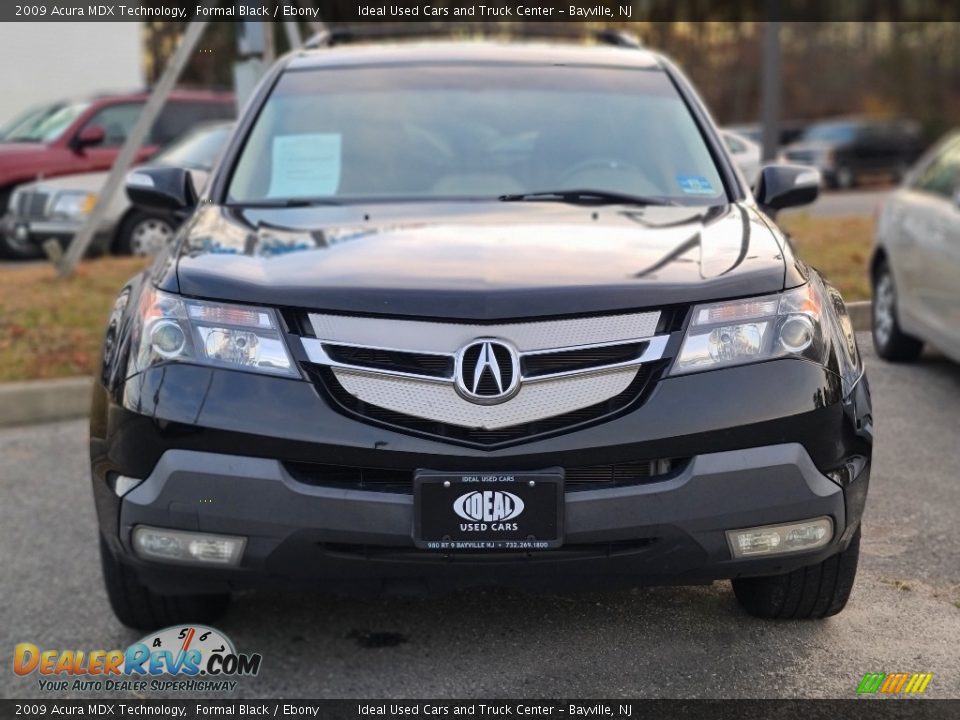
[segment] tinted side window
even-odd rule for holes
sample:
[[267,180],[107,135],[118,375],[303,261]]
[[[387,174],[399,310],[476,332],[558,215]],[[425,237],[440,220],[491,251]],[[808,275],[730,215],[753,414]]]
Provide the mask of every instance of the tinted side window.
[[880,125],[862,125],[856,131],[856,142],[864,144],[877,145],[888,143],[890,140],[890,130],[888,126]]
[[124,143],[129,133],[135,124],[143,108],[144,102],[115,104],[107,106],[97,112],[85,123],[84,127],[101,126],[105,133],[105,139],[102,145],[106,147],[119,146]]
[[735,154],[745,152],[747,148],[741,142],[732,136],[728,135],[724,135],[724,140],[730,152]]
[[154,125],[151,134],[151,144],[165,146],[185,133],[196,125],[207,121],[233,118],[235,113],[232,103],[193,101],[170,101],[162,111]]
[[941,151],[917,176],[912,187],[917,190],[934,194],[945,197],[952,197],[960,187],[960,136],[947,143]]

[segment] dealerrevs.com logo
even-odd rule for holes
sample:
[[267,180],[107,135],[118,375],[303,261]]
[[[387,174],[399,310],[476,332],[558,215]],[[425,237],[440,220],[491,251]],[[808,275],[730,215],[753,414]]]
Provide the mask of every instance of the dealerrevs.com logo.
[[214,628],[198,625],[172,627],[150,634],[123,650],[42,650],[34,643],[21,643],[15,646],[13,668],[16,675],[23,677],[37,675],[39,690],[46,691],[142,692],[146,691],[189,692],[204,691],[225,692],[234,690],[239,682],[234,678],[256,676],[260,670],[262,655],[238,653],[230,639]]

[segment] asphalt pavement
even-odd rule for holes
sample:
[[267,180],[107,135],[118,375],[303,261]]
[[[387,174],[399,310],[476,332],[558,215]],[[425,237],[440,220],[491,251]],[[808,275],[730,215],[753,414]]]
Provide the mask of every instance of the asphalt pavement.
[[[236,697],[389,697],[851,697],[865,672],[933,672],[926,696],[960,698],[960,536],[957,524],[960,496],[957,409],[960,398],[960,368],[931,353],[913,366],[893,366],[879,361],[863,336],[874,397],[877,441],[859,574],[848,609],[823,622],[769,622],[749,618],[737,606],[728,582],[698,587],[646,588],[623,592],[544,595],[489,591],[422,599],[387,598],[348,600],[313,594],[246,593],[236,597],[228,616],[217,624],[243,652],[260,652],[264,658],[260,675],[240,683]],[[37,674],[21,679],[10,671],[14,644],[29,641],[45,649],[121,649],[141,637],[112,618],[101,583],[87,467],[84,421],[0,430],[0,697],[38,697]]]

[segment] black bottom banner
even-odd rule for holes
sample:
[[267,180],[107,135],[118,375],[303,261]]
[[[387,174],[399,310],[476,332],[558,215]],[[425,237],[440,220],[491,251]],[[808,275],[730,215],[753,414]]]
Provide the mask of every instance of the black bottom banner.
[[0,700],[0,718],[45,718],[54,717],[95,718],[108,717],[120,720],[132,718],[315,718],[326,720],[384,718],[548,718],[552,719],[581,718],[700,720],[864,720],[878,718],[914,718],[941,720],[960,718],[960,700],[861,699],[857,700],[453,700],[102,700],[25,701]]

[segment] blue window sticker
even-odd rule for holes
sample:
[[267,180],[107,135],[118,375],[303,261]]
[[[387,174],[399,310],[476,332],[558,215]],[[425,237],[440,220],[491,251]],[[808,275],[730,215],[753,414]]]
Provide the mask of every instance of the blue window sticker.
[[715,191],[709,180],[705,176],[687,175],[677,175],[676,179],[682,191],[688,194],[705,195],[714,195]]

